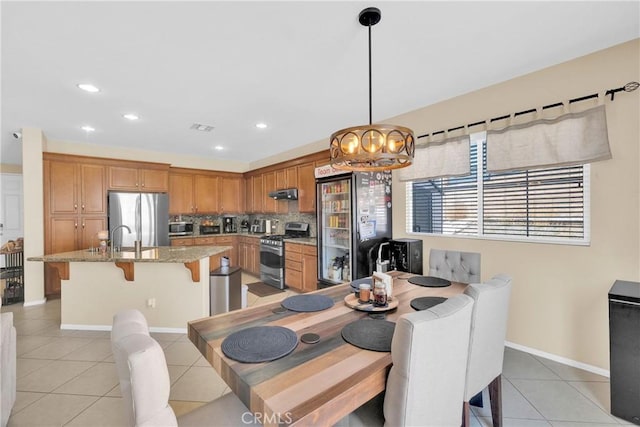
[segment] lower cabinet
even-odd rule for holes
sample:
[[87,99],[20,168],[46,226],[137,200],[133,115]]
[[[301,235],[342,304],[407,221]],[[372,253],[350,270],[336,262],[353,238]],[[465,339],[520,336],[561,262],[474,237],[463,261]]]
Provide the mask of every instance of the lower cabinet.
[[246,272],[258,276],[260,275],[260,247],[259,238],[250,237],[246,237],[239,237],[238,250],[238,265]]
[[309,292],[317,289],[317,248],[314,246],[285,242],[285,284],[290,287],[301,292]]

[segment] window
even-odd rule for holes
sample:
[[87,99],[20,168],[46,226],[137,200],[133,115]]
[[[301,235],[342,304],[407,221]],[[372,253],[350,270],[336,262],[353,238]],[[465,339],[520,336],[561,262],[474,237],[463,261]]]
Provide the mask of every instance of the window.
[[470,175],[463,177],[442,178],[425,181],[407,182],[407,232],[460,236],[471,236],[511,240],[544,241],[582,244],[588,242],[586,214],[588,205],[588,165],[490,173],[486,169],[486,145],[483,133],[472,135],[470,147]]

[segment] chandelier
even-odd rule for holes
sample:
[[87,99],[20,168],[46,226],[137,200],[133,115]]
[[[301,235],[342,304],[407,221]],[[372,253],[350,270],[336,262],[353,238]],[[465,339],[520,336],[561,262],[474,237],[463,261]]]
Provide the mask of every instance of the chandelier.
[[332,134],[330,138],[330,157],[331,165],[337,169],[357,171],[377,171],[401,168],[411,165],[415,150],[415,138],[412,129],[401,126],[386,124],[372,124],[371,34],[371,27],[379,22],[381,18],[381,11],[373,6],[361,11],[359,15],[360,24],[368,27],[369,47],[369,124],[342,129]]

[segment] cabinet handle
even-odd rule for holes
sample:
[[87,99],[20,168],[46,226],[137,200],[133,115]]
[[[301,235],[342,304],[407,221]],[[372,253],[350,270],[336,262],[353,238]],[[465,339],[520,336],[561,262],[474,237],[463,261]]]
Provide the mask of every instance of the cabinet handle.
[[76,222],[74,225],[76,229],[78,228],[78,224]]
[[83,204],[82,203],[81,208],[84,212],[85,208],[85,205]]
[[145,187],[145,183],[142,183],[142,187]]
[[85,224],[83,221],[82,226],[83,230],[85,228]]
[[77,210],[77,204],[74,204],[74,210]]

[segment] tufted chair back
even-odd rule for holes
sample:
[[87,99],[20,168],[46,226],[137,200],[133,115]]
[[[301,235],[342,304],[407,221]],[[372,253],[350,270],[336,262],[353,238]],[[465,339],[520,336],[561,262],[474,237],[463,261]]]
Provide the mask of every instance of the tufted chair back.
[[473,302],[472,298],[461,294],[429,309],[403,315],[398,318],[393,336],[391,353],[393,365],[388,376],[384,401],[384,416],[385,426],[454,426],[460,423],[460,399],[463,395],[469,342],[469,335]]
[[463,252],[435,249],[431,249],[429,259],[429,276],[437,277],[460,283],[476,283],[481,281],[481,269],[480,254],[472,252]]

